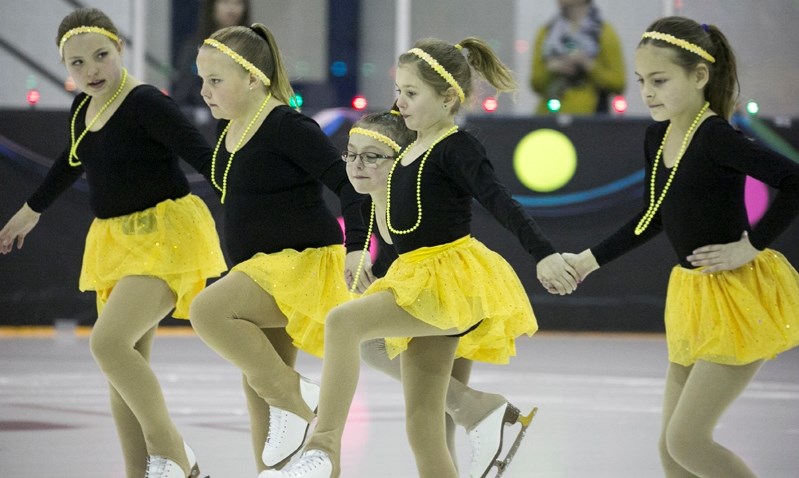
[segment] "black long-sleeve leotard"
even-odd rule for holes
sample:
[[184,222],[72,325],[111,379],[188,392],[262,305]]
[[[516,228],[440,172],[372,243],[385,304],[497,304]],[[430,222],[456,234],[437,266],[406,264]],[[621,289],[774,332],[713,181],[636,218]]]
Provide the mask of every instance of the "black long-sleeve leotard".
[[[288,248],[299,250],[342,243],[342,234],[337,220],[325,204],[321,189],[324,185],[339,196],[346,229],[346,251],[358,251],[363,247],[366,232],[359,209],[364,197],[356,192],[348,180],[345,165],[334,146],[315,121],[282,104],[270,112],[256,133],[234,156],[228,173],[226,198],[224,204],[224,242],[231,260],[236,264],[248,259],[257,253],[272,253]],[[216,183],[222,185],[224,172],[230,156],[222,144],[218,150],[215,169]],[[223,120],[219,126],[220,132],[228,122]]]
[[[210,179],[211,149],[203,137],[183,115],[172,100],[155,87],[144,84],[131,90],[108,121],[99,131],[87,133],[78,145],[77,152],[81,166],[71,166],[68,161],[69,146],[56,160],[42,183],[29,199],[28,204],[34,211],[41,212],[48,207],[85,172],[89,188],[89,203],[92,211],[97,218],[117,217],[150,208],[167,199],[177,199],[190,193],[188,182],[179,165],[178,156],[185,160],[206,177]],[[74,121],[76,139],[84,131],[86,123],[86,105],[83,106]],[[81,94],[76,97],[71,108],[71,119],[76,109],[87,95]]]
[[[535,222],[513,198],[508,189],[498,181],[484,148],[477,139],[467,132],[458,131],[437,144],[426,161],[423,172],[421,186],[422,220],[417,230],[407,234],[392,234],[392,240],[395,248],[400,254],[420,248],[448,243],[470,234],[472,198],[476,198],[501,224],[517,237],[523,247],[538,261],[556,251]],[[393,227],[400,230],[407,229],[415,223],[418,213],[416,194],[417,175],[422,159],[418,158],[408,166],[396,165],[390,187],[391,215],[390,220]]]
[[[681,265],[687,268],[694,268],[686,258],[697,248],[705,245],[730,243],[740,240],[742,232],[749,231],[749,238],[754,248],[763,249],[776,239],[799,213],[799,164],[747,138],[721,117],[713,116],[705,120],[697,129],[681,160],[663,203],[647,229],[636,237],[634,230],[649,203],[649,188],[654,159],[669,122],[656,123],[647,129],[645,142],[646,176],[643,210],[612,235],[591,249],[599,265],[603,265],[665,231]],[[768,210],[754,228],[750,228],[745,203],[744,184],[747,175],[759,180],[778,190]],[[656,166],[656,198],[661,193],[671,170],[665,167],[662,160]]]

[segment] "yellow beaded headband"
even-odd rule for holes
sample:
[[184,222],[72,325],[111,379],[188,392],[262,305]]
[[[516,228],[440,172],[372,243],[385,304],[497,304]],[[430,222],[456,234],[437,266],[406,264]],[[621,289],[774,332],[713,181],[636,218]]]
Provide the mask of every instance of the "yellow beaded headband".
[[59,53],[63,58],[63,48],[67,40],[76,35],[87,33],[95,33],[103,35],[115,42],[115,43],[119,44],[121,43],[120,39],[117,35],[110,31],[101,27],[91,26],[81,26],[69,30],[62,36],[59,42]]
[[451,86],[455,89],[461,102],[465,102],[465,96],[464,91],[452,75],[434,58],[426,52],[419,48],[414,48],[409,51],[423,60],[447,82]]
[[267,87],[271,85],[271,80],[259,69],[247,60],[224,44],[211,38],[204,40],[204,44],[212,46],[228,56],[250,73],[260,80]]
[[669,34],[652,31],[650,32],[645,32],[642,36],[642,38],[649,38],[666,42],[677,46],[693,53],[701,57],[711,63],[715,63],[715,58],[705,50],[697,45]]
[[391,148],[396,152],[399,152],[401,148],[397,143],[388,137],[382,134],[375,131],[357,127],[350,129],[349,135],[351,136],[354,134],[359,134],[367,136],[379,141],[387,145]]

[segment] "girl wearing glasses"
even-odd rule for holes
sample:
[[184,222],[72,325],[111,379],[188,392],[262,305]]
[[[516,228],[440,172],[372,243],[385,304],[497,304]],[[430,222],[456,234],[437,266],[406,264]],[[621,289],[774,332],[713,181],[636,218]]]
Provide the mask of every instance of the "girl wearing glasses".
[[[396,75],[397,105],[408,127],[416,133],[416,138],[393,162],[387,178],[385,225],[400,256],[383,277],[372,284],[362,297],[332,309],[327,321],[318,422],[301,458],[284,471],[263,473],[265,477],[337,478],[340,474],[341,439],[359,375],[359,343],[385,336],[390,357],[400,355],[406,406],[406,428],[420,478],[455,478],[458,474],[447,448],[444,411],[454,357],[506,364],[515,352],[515,337],[532,334],[538,329],[527,294],[509,263],[470,236],[471,206],[474,197],[514,234],[537,262],[538,277],[557,293],[566,294],[575,290],[577,273],[557,253],[536,224],[498,181],[482,145],[471,134],[458,130],[454,116],[472,90],[472,72],[479,73],[501,92],[516,89],[512,74],[483,40],[470,37],[456,46],[437,40],[424,40],[400,57]],[[479,437],[501,433],[503,425],[530,421],[505,401],[481,421]],[[486,470],[472,468],[473,477],[488,475],[500,450],[491,450]],[[487,444],[478,439],[476,456],[482,456]]]
[[[203,82],[201,93],[215,118],[220,119],[219,136],[212,158],[212,176],[224,206],[224,243],[231,260],[236,264],[229,274],[203,291],[192,304],[190,316],[197,334],[221,356],[241,369],[250,414],[252,438],[258,470],[281,466],[292,454],[279,455],[274,447],[263,447],[267,440],[293,450],[298,449],[314,416],[319,388],[293,370],[298,349],[319,357],[323,355],[324,319],[331,307],[350,299],[344,278],[345,268],[354,274],[366,236],[359,210],[362,199],[349,182],[338,151],[314,121],[287,106],[293,94],[275,38],[264,25],[255,24],[251,27],[235,26],[219,30],[205,40],[197,55],[198,72]],[[346,226],[346,259],[340,225],[322,199],[323,186],[338,194]]]
[[[364,203],[363,210],[367,220],[372,222],[372,227],[378,242],[377,256],[370,270],[365,270],[363,275],[369,283],[385,275],[389,267],[398,257],[393,247],[385,218],[387,186],[387,178],[394,159],[400,148],[409,145],[415,137],[415,133],[407,128],[398,110],[369,114],[355,123],[350,131],[348,149],[341,155],[347,163],[347,175],[358,192],[370,195],[371,200]],[[508,401],[500,395],[481,392],[467,387],[471,372],[472,360],[459,358],[454,361],[446,397],[446,426],[447,446],[454,462],[457,464],[455,450],[455,430],[457,425],[466,428],[472,447],[470,476],[480,476],[492,465],[495,454],[501,445],[501,433],[480,434],[482,427],[477,426],[496,409],[505,405]],[[360,348],[361,358],[373,368],[401,381],[400,360],[390,360],[385,339],[379,338],[362,342]]]

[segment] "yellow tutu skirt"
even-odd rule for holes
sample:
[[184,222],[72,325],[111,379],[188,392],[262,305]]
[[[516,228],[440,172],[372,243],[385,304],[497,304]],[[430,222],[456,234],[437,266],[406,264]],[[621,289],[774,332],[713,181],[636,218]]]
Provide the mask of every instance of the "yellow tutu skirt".
[[665,323],[670,362],[688,366],[700,360],[729,365],[743,365],[762,359],[769,359],[799,344],[799,274],[780,253],[766,248],[752,262],[734,270],[710,274],[675,266],[670,277],[665,312]]
[[235,266],[232,271],[243,272],[274,298],[278,306],[288,320],[286,330],[296,347],[319,358],[324,356],[324,322],[329,311],[334,307],[348,301],[351,297],[344,279],[344,267],[345,251],[342,245],[317,248],[309,248],[302,251],[291,249],[285,249],[279,252],[268,254],[259,253],[252,258]]
[[[392,292],[398,305],[413,316],[442,330],[453,329],[463,332],[478,324],[476,329],[460,337],[456,356],[479,361],[504,364],[515,354],[515,339],[522,334],[533,335],[538,327],[528,296],[513,269],[503,258],[472,237],[466,236],[451,243],[419,249],[399,255],[384,277],[374,282],[363,295],[367,295],[386,290]],[[386,338],[387,352],[392,359],[406,349],[411,338]]]
[[165,200],[153,207],[127,215],[106,219],[94,219],[87,236],[79,284],[80,291],[96,290],[98,314],[102,309],[116,283],[125,276],[153,276],[163,279],[176,295],[176,306],[172,316],[188,320],[189,307],[193,298],[205,287],[207,278],[217,277],[227,269],[221,249],[213,218],[205,204],[196,196],[190,194],[176,200]]

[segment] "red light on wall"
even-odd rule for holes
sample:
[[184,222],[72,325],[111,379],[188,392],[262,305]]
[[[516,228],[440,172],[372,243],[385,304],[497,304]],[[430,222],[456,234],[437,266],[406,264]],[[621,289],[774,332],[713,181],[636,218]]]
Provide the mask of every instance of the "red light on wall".
[[612,106],[613,110],[617,113],[623,113],[628,109],[628,104],[624,96],[618,95],[613,98],[612,102]]
[[35,89],[30,89],[27,94],[26,99],[29,104],[29,105],[34,106],[38,103],[41,97],[39,91]]
[[498,107],[498,102],[496,98],[492,97],[486,97],[482,103],[482,108],[487,112],[492,113],[496,111]]
[[356,110],[361,111],[367,108],[368,102],[366,98],[364,96],[360,95],[356,95],[352,100],[352,107]]

